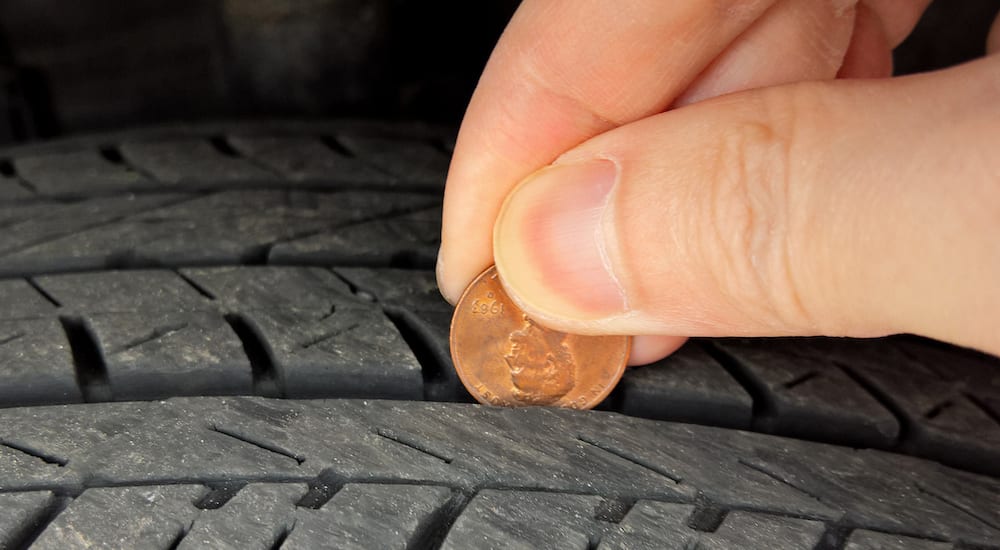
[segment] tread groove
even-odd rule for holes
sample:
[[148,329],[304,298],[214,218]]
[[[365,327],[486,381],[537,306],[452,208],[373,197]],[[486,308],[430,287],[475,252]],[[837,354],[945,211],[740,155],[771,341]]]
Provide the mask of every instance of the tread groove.
[[259,448],[291,459],[295,461],[300,465],[305,462],[305,458],[280,447],[267,443],[258,441],[247,437],[227,429],[213,425],[208,428],[215,432],[242,442]]
[[226,157],[235,158],[241,158],[243,157],[229,142],[226,136],[222,135],[209,136],[208,141],[215,151]]
[[446,464],[452,464],[453,458],[430,450],[407,437],[399,435],[392,431],[381,428],[377,428],[374,433],[383,438],[425,454],[441,461]]
[[413,326],[403,310],[392,307],[386,307],[382,309],[386,316],[394,326],[417,360],[421,367],[421,374],[424,381],[424,393],[426,398],[428,385],[444,381],[447,366],[440,364],[429,343],[425,340],[417,329]]
[[68,497],[58,496],[51,501],[45,509],[37,521],[13,540],[10,546],[11,549],[24,550],[30,549],[34,542],[65,509],[71,503],[72,499]]
[[270,550],[279,550],[284,544],[288,537],[292,532],[296,525],[297,521],[293,518],[290,525],[289,525],[282,530],[276,538],[274,542],[269,546]]
[[185,274],[179,269],[175,269],[174,273],[184,282],[201,295],[209,300],[215,301],[217,298],[214,294],[196,281]]
[[682,483],[682,478],[646,461],[614,448],[586,437],[577,435],[576,439],[581,442],[587,445],[598,449],[606,453],[613,455],[626,461],[641,467],[669,480],[676,484]]
[[914,484],[918,491],[931,497],[943,503],[967,516],[972,518],[983,524],[992,528],[1000,530],[1000,523],[969,510],[965,507],[960,505],[930,489],[919,483]]
[[787,390],[795,389],[794,388],[819,377],[820,373],[816,371],[810,371],[788,381],[781,385]]
[[126,163],[118,147],[113,145],[106,145],[108,146],[99,147],[98,151],[101,157],[111,164],[118,165],[125,165]]
[[361,327],[361,323],[355,323],[346,327],[320,335],[304,343],[300,344],[300,348],[304,349],[308,349],[325,342],[351,332]]
[[235,496],[247,483],[231,483],[206,484],[211,490],[193,505],[200,510],[208,510],[219,509]]
[[932,420],[937,417],[943,412],[947,409],[951,408],[955,406],[955,401],[948,399],[934,406],[924,413],[923,417],[928,420]]
[[835,365],[842,370],[845,374],[862,388],[869,394],[884,408],[894,417],[898,425],[898,433],[893,446],[905,445],[912,433],[912,425],[910,419],[901,407],[887,394],[868,380],[853,368],[838,361],[834,361]]
[[1000,414],[985,403],[982,399],[975,395],[967,392],[962,394],[972,403],[972,405],[978,409],[1000,427]]
[[728,510],[716,506],[708,502],[697,504],[694,510],[687,520],[686,525],[693,530],[708,533],[713,533],[718,530],[728,513]]
[[122,345],[110,352],[113,354],[118,354],[141,346],[148,343],[164,338],[181,331],[189,327],[189,322],[182,322],[174,324],[158,327],[147,334],[139,337]]
[[439,550],[443,544],[454,524],[463,513],[468,505],[475,496],[475,492],[466,492],[453,488],[452,496],[448,503],[439,510],[434,519],[424,532],[422,536],[418,536],[411,546],[411,550]]
[[60,316],[59,318],[69,343],[77,383],[85,402],[93,402],[110,401],[112,397],[107,370],[97,339],[86,322],[81,317],[69,316]]
[[0,439],[0,445],[41,460],[47,464],[56,465],[60,467],[64,467],[69,463],[68,459],[45,452],[7,440]]
[[251,367],[254,391],[259,395],[271,397],[282,397],[286,395],[282,376],[278,369],[265,339],[257,332],[249,321],[241,314],[230,313],[225,315],[224,318],[240,341]]
[[788,481],[779,475],[761,466],[753,464],[740,457],[737,462],[744,467],[762,474],[784,485],[789,487],[802,494],[820,503],[824,503],[824,499],[817,495],[809,491],[804,489],[793,483]]
[[703,349],[745,390],[752,400],[752,416],[751,425],[756,430],[760,430],[767,419],[774,416],[776,407],[774,399],[769,388],[761,381],[735,357],[719,346],[711,342],[701,342]]
[[352,151],[342,144],[335,136],[329,135],[319,135],[319,141],[328,149],[346,158],[357,158],[353,151]]
[[324,471],[314,479],[309,481],[308,485],[309,489],[294,506],[298,507],[307,508],[316,510],[322,508],[345,484],[344,480],[332,474],[328,471]]
[[20,332],[16,332],[8,336],[0,337],[0,347],[12,342],[16,341],[24,337],[26,333]]
[[38,284],[37,280],[33,277],[27,277],[25,280],[31,287],[41,295],[44,299],[57,308],[61,308],[62,304],[56,299],[51,294]]
[[854,528],[833,523],[826,525],[824,532],[819,542],[814,548],[814,550],[842,550],[846,545],[847,541],[854,529]]

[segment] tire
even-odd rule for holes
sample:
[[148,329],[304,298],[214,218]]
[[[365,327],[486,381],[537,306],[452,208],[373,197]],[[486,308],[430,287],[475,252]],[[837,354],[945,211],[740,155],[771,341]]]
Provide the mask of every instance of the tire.
[[438,243],[441,194],[452,138],[446,128],[333,121],[164,127],[71,139],[6,150],[0,168],[0,547],[352,547],[447,548],[512,547],[597,548],[1000,548],[1000,368],[995,358],[913,336],[878,339],[695,340],[659,364],[631,369],[598,411],[508,410],[473,405],[454,373],[446,345],[451,309],[437,294],[432,269]]

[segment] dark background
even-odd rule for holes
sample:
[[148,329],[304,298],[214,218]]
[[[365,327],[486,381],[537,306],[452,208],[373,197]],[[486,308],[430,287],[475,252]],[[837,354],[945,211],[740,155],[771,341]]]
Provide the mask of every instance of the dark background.
[[[414,119],[457,125],[490,50],[519,2],[513,0],[435,1],[373,0],[0,0],[0,144],[67,134],[163,122],[262,116],[319,117],[374,117],[386,119]],[[996,0],[939,0],[933,4],[914,33],[896,52],[896,73],[909,73],[948,66],[981,55],[989,25],[1000,6]]]

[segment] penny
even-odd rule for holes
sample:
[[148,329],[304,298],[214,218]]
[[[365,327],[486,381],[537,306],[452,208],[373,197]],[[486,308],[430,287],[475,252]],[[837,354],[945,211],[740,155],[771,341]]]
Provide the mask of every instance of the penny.
[[514,304],[504,290],[494,265],[477,277],[465,291],[458,303],[451,324],[450,344],[453,361],[458,374],[468,391],[481,403],[505,406],[554,406],[581,409],[588,409],[598,404],[612,391],[624,372],[632,343],[629,336],[586,336],[569,334],[548,329],[536,323]]

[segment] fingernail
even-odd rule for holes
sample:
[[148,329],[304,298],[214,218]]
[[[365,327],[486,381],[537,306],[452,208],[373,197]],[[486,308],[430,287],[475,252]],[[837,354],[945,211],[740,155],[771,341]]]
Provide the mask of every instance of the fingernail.
[[600,159],[582,163],[552,166],[535,173],[519,185],[508,197],[498,218],[494,233],[494,256],[502,279],[516,302],[543,321],[545,317],[577,321],[594,321],[622,314],[626,311],[625,293],[614,273],[609,254],[613,228],[609,206],[619,170],[612,161]]

